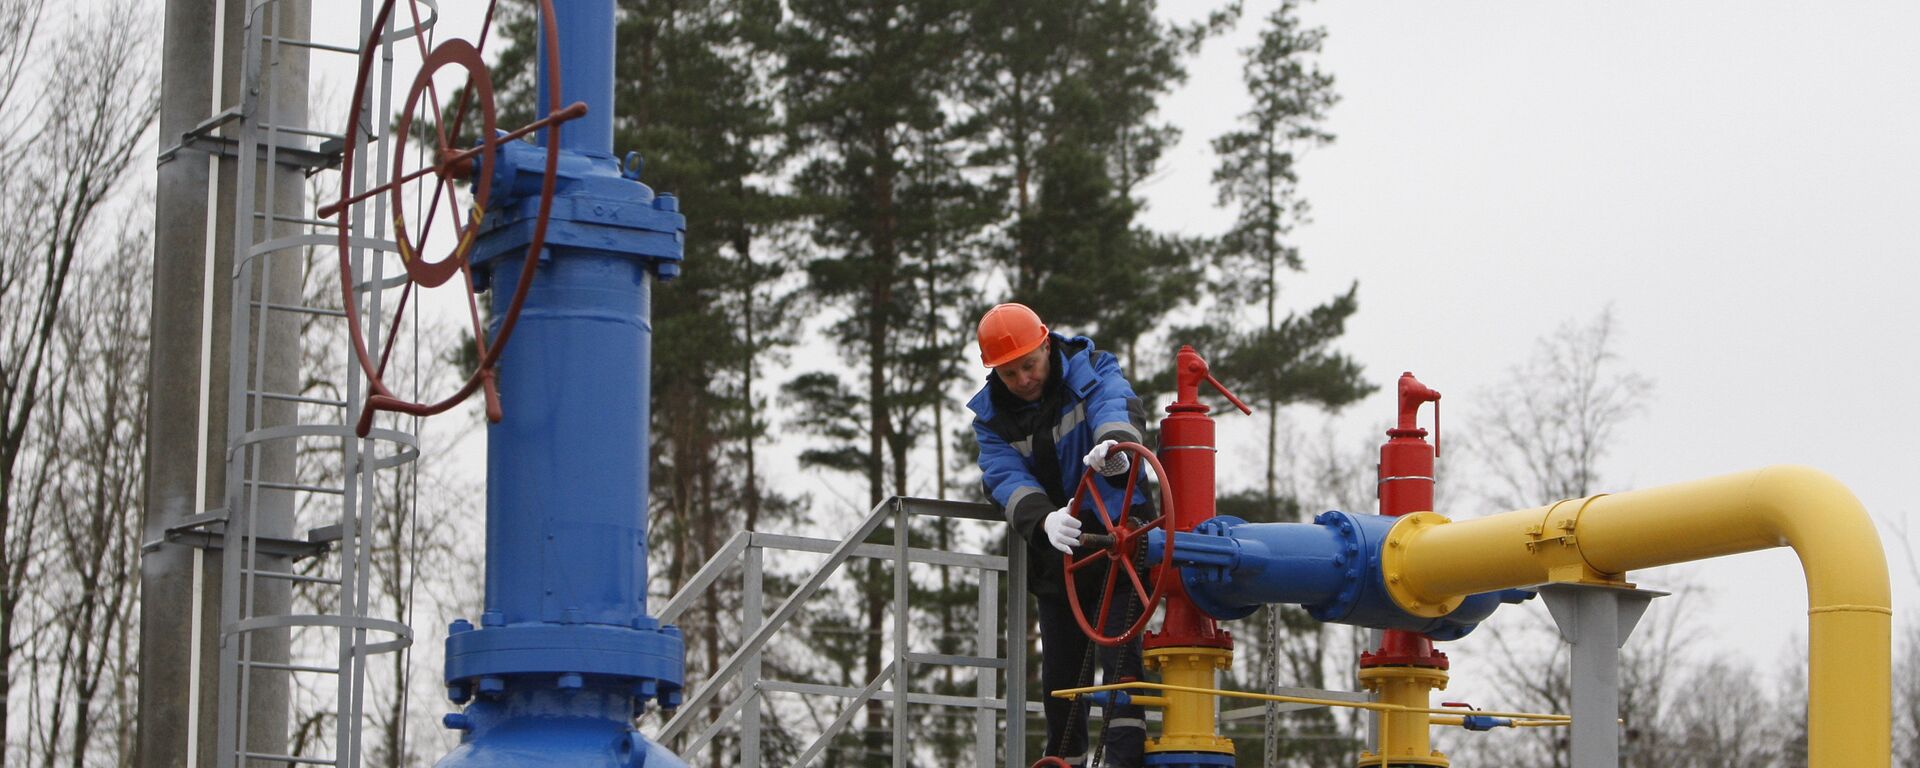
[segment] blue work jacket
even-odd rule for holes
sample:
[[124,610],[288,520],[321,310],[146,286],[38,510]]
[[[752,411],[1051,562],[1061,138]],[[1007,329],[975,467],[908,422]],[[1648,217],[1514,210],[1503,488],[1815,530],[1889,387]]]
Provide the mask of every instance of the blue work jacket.
[[[1084,472],[1083,456],[1099,441],[1143,442],[1145,409],[1122,372],[1114,354],[1097,350],[1087,337],[1067,337],[1052,333],[1053,358],[1049,379],[1039,400],[1028,404],[1014,396],[993,372],[967,406],[976,415],[973,423],[986,495],[1005,512],[1012,529],[1028,544],[1033,563],[1029,588],[1043,594],[1061,589],[1059,554],[1049,546],[1040,526],[1047,514],[1069,503]],[[1123,476],[1112,479],[1096,476],[1095,484],[1110,515],[1148,504],[1144,489],[1137,486],[1131,503],[1121,503]],[[1079,511],[1084,531],[1104,531],[1090,505]],[[1036,451],[1051,444],[1051,457]],[[1036,415],[1032,409],[1048,409]]]

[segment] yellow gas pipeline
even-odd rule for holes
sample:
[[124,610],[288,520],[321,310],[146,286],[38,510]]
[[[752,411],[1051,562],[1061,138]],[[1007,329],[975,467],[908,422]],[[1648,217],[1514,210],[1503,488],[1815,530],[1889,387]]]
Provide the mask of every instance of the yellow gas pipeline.
[[1455,522],[1428,511],[1403,517],[1390,532],[1382,563],[1389,591],[1402,609],[1419,615],[1442,616],[1466,595],[1551,582],[1621,584],[1627,571],[1783,546],[1793,547],[1803,565],[1809,593],[1809,760],[1817,768],[1891,765],[1890,684],[1891,606],[1889,580],[1882,544],[1866,511],[1845,487],[1825,473],[1805,467],[1779,466],[1697,481],[1560,502],[1549,506]]

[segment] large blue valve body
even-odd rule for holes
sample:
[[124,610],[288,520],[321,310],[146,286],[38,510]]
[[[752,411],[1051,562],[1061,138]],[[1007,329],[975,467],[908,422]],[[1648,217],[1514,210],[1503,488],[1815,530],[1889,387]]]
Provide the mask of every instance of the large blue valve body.
[[[1196,606],[1218,620],[1241,619],[1268,604],[1293,604],[1305,607],[1316,620],[1371,628],[1411,631],[1439,640],[1458,640],[1491,615],[1500,604],[1517,602],[1533,597],[1527,590],[1511,590],[1467,596],[1455,610],[1437,619],[1415,615],[1400,609],[1389,596],[1382,577],[1380,551],[1397,518],[1332,511],[1318,515],[1312,523],[1254,523],[1224,515],[1201,522],[1192,532],[1175,534],[1174,555],[1187,594]],[[1147,562],[1159,562],[1165,538],[1158,530],[1149,532]]]
[[[466,708],[446,718],[446,726],[463,732],[462,744],[440,761],[441,766],[567,765],[678,768],[685,763],[634,730],[633,721],[647,706],[677,707],[684,678],[684,645],[679,633],[647,615],[647,515],[649,458],[650,302],[653,283],[678,274],[686,224],[672,196],[658,195],[624,170],[612,151],[613,0],[554,0],[563,71],[561,104],[585,102],[589,113],[560,127],[558,183],[535,276],[497,371],[503,419],[488,427],[486,593],[479,627],[455,620],[447,644],[445,677],[450,698]],[[517,284],[537,218],[546,147],[510,141],[478,171],[494,175],[495,198],[472,254],[476,287],[490,288],[491,329],[496,335]],[[540,113],[547,111],[543,34]]]

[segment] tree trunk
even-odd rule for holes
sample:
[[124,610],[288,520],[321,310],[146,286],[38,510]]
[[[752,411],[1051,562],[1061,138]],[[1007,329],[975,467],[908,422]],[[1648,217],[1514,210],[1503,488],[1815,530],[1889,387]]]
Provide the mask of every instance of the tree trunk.
[[[889,322],[894,302],[894,284],[896,268],[894,148],[884,126],[871,126],[868,140],[876,162],[871,189],[875,213],[872,248],[873,268],[867,326],[869,360],[868,401],[871,420],[869,450],[870,507],[878,506],[885,496],[884,452],[887,442],[892,438],[891,403],[887,382]],[[868,679],[876,678],[882,670],[882,635],[888,590],[881,590],[885,574],[880,560],[870,560],[868,592],[866,599],[868,632],[865,659]],[[879,765],[884,727],[884,705],[875,699],[867,704],[867,764]],[[884,34],[882,30],[876,45],[885,51]]]

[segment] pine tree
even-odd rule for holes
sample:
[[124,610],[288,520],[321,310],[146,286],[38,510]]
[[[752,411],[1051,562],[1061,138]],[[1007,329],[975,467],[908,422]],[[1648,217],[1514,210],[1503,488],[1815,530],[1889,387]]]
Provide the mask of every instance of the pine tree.
[[1032,305],[1053,325],[1098,332],[1102,345],[1125,352],[1198,287],[1197,243],[1147,231],[1134,222],[1142,204],[1134,195],[1135,186],[1153,172],[1166,148],[1179,137],[1176,128],[1156,121],[1157,101],[1185,78],[1184,58],[1238,13],[1233,7],[1192,26],[1171,26],[1155,18],[1153,0],[1067,0],[1063,2],[982,0],[973,6],[973,71],[965,90],[982,133],[975,160],[994,172],[996,189],[1011,197],[1007,239],[992,255],[1007,270],[1011,299]]
[[[796,502],[763,487],[758,451],[769,426],[760,415],[765,395],[756,393],[765,359],[794,340],[791,325],[780,321],[794,299],[777,285],[789,262],[761,252],[792,212],[792,203],[755,180],[778,172],[783,158],[771,151],[781,126],[775,121],[773,30],[779,18],[779,5],[761,0],[693,0],[677,3],[626,3],[617,36],[623,41],[617,63],[618,142],[646,154],[645,180],[659,191],[677,193],[688,216],[687,265],[681,277],[654,290],[653,459],[656,537],[669,540],[669,582],[674,592],[719,549],[722,531],[751,530],[798,511]],[[713,586],[698,612],[705,631],[689,632],[690,669],[718,663],[728,650],[720,646],[724,624],[737,606],[737,584]],[[717,738],[709,755],[712,765],[726,765],[733,748]]]
[[[794,182],[812,200],[814,257],[808,264],[808,291],[815,300],[846,311],[829,329],[850,369],[865,379],[854,384],[835,372],[810,372],[790,383],[786,389],[805,415],[801,420],[830,443],[802,454],[803,465],[859,472],[867,481],[869,506],[891,495],[910,495],[910,457],[946,404],[946,388],[956,373],[955,340],[938,332],[964,304],[972,263],[957,246],[977,194],[959,171],[959,146],[946,103],[960,69],[952,54],[962,41],[961,7],[956,2],[888,2],[880,0],[805,0],[791,3],[781,38],[786,59],[786,102],[793,150],[811,157]],[[869,679],[882,669],[882,635],[890,593],[885,564],[869,560],[861,584],[866,640],[862,662]],[[882,758],[883,708],[877,702],[868,706],[863,763]]]
[[1338,100],[1332,76],[1313,63],[1326,35],[1322,28],[1303,28],[1297,14],[1300,0],[1285,0],[1267,19],[1258,44],[1247,50],[1244,80],[1255,106],[1241,117],[1242,127],[1213,140],[1221,161],[1213,176],[1221,204],[1237,207],[1235,225],[1221,240],[1215,293],[1228,307],[1259,306],[1263,321],[1256,330],[1236,340],[1233,351],[1240,385],[1266,405],[1268,424],[1265,488],[1269,501],[1277,498],[1277,405],[1308,401],[1335,408],[1372,391],[1362,381],[1357,363],[1327,349],[1357,307],[1357,287],[1302,316],[1281,316],[1278,305],[1283,273],[1304,268],[1297,247],[1286,239],[1307,218],[1310,206],[1298,190],[1297,159],[1300,151],[1332,142],[1335,137],[1322,126],[1327,112]]
[[[1267,17],[1257,44],[1246,50],[1243,78],[1254,106],[1242,115],[1239,128],[1213,140],[1220,163],[1213,175],[1220,203],[1236,208],[1236,222],[1218,244],[1213,284],[1220,311],[1234,318],[1253,308],[1259,317],[1253,328],[1239,328],[1214,339],[1221,346],[1215,370],[1247,399],[1259,403],[1267,422],[1263,492],[1223,497],[1221,506],[1238,508],[1247,519],[1292,522],[1300,516],[1300,499],[1283,498],[1279,439],[1280,407],[1301,402],[1335,409],[1373,392],[1356,361],[1331,348],[1357,307],[1357,286],[1306,312],[1282,314],[1278,300],[1284,273],[1304,269],[1298,248],[1288,237],[1308,217],[1309,205],[1299,190],[1298,153],[1332,142],[1335,136],[1323,126],[1328,110],[1338,101],[1333,78],[1314,63],[1326,31],[1303,26],[1298,16],[1300,0],[1285,0]],[[1247,650],[1267,671],[1267,681],[1274,684],[1284,663],[1292,684],[1324,688],[1329,633],[1297,607],[1282,607],[1262,613],[1264,627],[1252,637]],[[1349,739],[1295,739],[1263,745],[1266,759],[1318,766],[1350,756]],[[1338,730],[1334,718],[1326,710],[1311,710],[1288,717],[1292,731],[1313,733]],[[1269,733],[1281,727],[1269,712]]]

